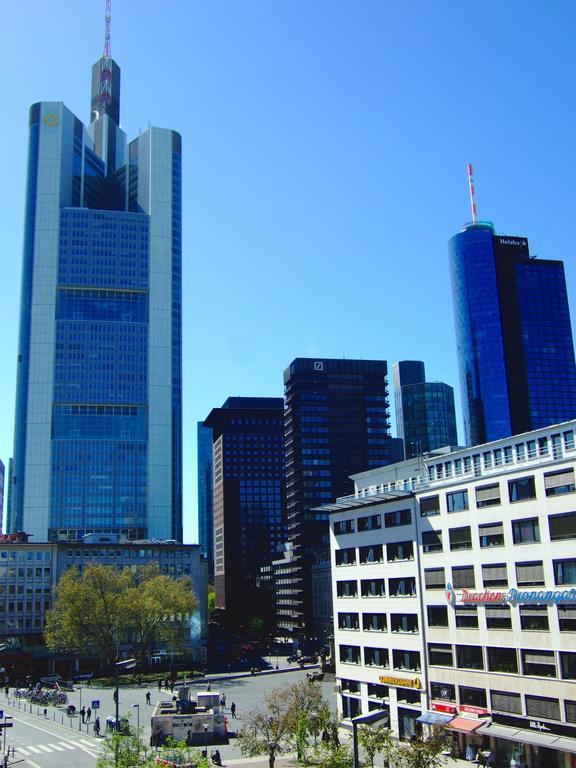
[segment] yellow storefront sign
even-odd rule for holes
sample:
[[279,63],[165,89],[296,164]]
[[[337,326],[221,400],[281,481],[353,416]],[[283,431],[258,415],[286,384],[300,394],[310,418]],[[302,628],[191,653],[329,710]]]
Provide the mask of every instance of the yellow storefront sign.
[[380,683],[393,686],[400,687],[412,688],[417,689],[421,689],[421,681],[417,678],[412,678],[414,679],[392,676],[388,676],[382,675],[378,678]]

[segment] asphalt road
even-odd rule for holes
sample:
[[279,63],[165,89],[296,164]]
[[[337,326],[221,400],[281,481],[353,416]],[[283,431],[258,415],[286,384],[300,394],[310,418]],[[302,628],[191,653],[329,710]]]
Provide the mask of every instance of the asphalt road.
[[[32,706],[32,714],[28,702],[15,703],[11,696],[8,701],[2,692],[0,696],[0,706],[6,716],[13,717],[14,727],[6,730],[6,747],[15,748],[15,760],[26,760],[18,764],[25,768],[64,768],[68,767],[93,768],[103,738],[96,739],[93,730],[94,718],[99,715],[103,734],[106,717],[115,713],[112,688],[83,687],[68,694],[69,700],[79,710],[82,705],[93,708],[91,723],[82,725],[78,716],[72,719],[66,717],[65,707],[47,707],[47,717],[43,716],[43,707]],[[281,661],[281,669],[277,672],[239,677],[235,675],[211,676],[192,685],[193,689],[205,691],[206,681],[210,679],[211,691],[225,693],[229,730],[238,730],[247,711],[261,704],[264,696],[273,689],[306,679],[306,670],[294,669],[288,671]],[[169,691],[158,692],[157,686],[139,688],[135,686],[121,687],[119,698],[120,715],[128,717],[134,726],[139,724],[144,740],[148,741],[150,734],[150,718],[158,699],[172,698]],[[224,762],[242,758],[237,742],[231,738],[230,744],[218,746]],[[333,680],[318,683],[331,706],[336,707]],[[236,705],[236,719],[231,718],[230,707],[233,701]],[[151,695],[151,705],[145,704],[147,690]],[[98,702],[99,709],[93,707],[94,702]]]

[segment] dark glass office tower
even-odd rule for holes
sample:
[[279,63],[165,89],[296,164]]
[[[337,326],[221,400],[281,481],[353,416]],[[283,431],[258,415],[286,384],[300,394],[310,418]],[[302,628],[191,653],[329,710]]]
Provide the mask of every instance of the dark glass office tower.
[[279,628],[310,636],[313,631],[311,570],[317,550],[328,547],[327,513],[314,509],[354,491],[349,475],[403,459],[402,441],[389,436],[389,406],[387,380],[387,363],[383,361],[296,358],[284,372],[285,394],[286,475],[288,535],[294,551],[291,591],[293,615]]
[[274,631],[274,613],[269,589],[259,587],[261,567],[270,564],[280,545],[286,540],[285,519],[283,399],[279,398],[232,397],[227,399],[221,408],[213,409],[204,423],[213,433],[214,581],[217,607],[225,609],[228,626],[239,629],[246,627],[252,618],[262,619],[267,632]]
[[78,538],[89,532],[115,532],[130,538],[177,539],[182,538],[181,417],[181,138],[174,130],[150,128],[128,145],[119,124],[120,68],[106,55],[92,67],[91,124],[86,128],[61,102],[41,102],[31,106],[17,387],[15,440],[10,522],[12,530],[24,530],[37,540]]
[[496,235],[490,222],[478,222],[467,226],[449,242],[455,322],[466,437],[467,444],[474,445],[535,429],[574,418],[576,414],[576,369],[563,262],[531,258],[526,237]]
[[198,483],[198,540],[202,553],[207,559],[209,581],[213,583],[214,573],[213,505],[213,430],[198,421],[197,428]]
[[426,382],[424,362],[419,361],[401,361],[393,364],[393,375],[397,434],[404,442],[404,451],[406,459],[443,447],[457,445],[457,432],[453,388],[441,382]]

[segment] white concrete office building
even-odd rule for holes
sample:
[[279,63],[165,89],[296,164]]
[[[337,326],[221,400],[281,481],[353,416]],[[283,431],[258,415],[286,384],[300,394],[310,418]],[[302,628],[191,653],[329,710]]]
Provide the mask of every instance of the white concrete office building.
[[354,475],[355,493],[323,508],[330,512],[332,582],[339,709],[344,720],[379,709],[386,711],[394,735],[406,738],[423,726],[439,724],[452,734],[462,753],[492,749],[503,765],[526,763],[531,768],[567,768],[576,765],[576,421],[569,422],[475,447],[449,452],[437,451],[420,458]]

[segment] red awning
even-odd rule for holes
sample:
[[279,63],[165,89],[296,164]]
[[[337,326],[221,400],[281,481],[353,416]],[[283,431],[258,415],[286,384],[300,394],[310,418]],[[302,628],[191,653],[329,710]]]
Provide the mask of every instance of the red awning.
[[457,716],[450,723],[445,726],[446,729],[464,733],[469,733],[474,731],[482,725],[486,724],[486,720],[475,719]]

